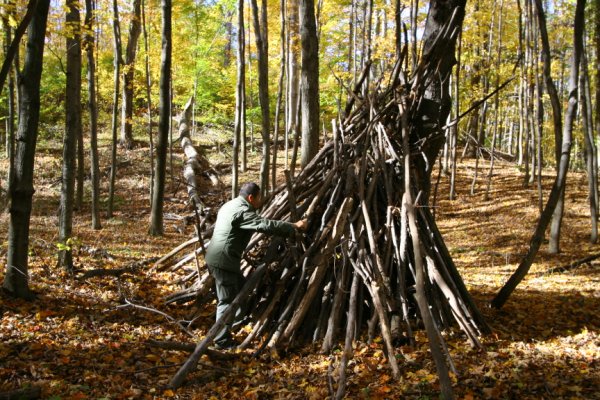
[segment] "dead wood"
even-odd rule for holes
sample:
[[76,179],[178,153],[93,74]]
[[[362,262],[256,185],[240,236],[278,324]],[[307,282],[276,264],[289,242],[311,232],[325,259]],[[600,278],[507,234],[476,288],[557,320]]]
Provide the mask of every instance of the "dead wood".
[[[169,341],[163,341],[149,340],[146,342],[149,346],[156,347],[168,350],[172,350],[190,352],[190,353],[194,351],[197,345],[193,343],[188,343]],[[226,361],[231,360],[237,358],[234,354],[226,353],[217,350],[211,349],[206,349],[206,355],[210,358],[214,360]]]
[[551,268],[545,271],[537,273],[536,276],[542,276],[555,273],[560,273],[570,271],[579,267],[583,265],[591,265],[590,262],[599,258],[600,258],[600,252],[599,254],[595,254],[584,258],[579,260],[573,261],[569,264],[557,267]]
[[84,280],[93,277],[98,277],[111,276],[118,277],[125,273],[135,273],[139,271],[148,264],[152,263],[156,260],[156,256],[145,260],[137,261],[131,263],[125,267],[116,269],[96,269],[85,271],[79,271],[80,275],[77,279]]
[[[395,338],[414,343],[413,327],[424,324],[439,377],[443,398],[453,398],[449,370],[456,371],[441,332],[456,323],[474,347],[482,346],[477,336],[490,330],[473,302],[454,264],[429,208],[430,174],[444,138],[442,127],[446,120],[440,117],[441,100],[430,99],[428,91],[440,76],[441,59],[447,55],[448,45],[456,38],[457,30],[448,27],[461,18],[461,11],[457,8],[447,17],[450,22],[438,31],[411,75],[404,71],[402,57],[397,62],[386,88],[381,80],[364,91],[360,81],[351,93],[343,117],[335,121],[332,138],[293,180],[287,174],[286,182],[274,190],[263,206],[262,217],[286,220],[308,219],[308,230],[287,243],[281,239],[255,234],[245,251],[243,269],[250,279],[232,305],[198,345],[186,363],[171,380],[171,388],[179,387],[225,322],[232,317],[242,300],[252,327],[251,331],[238,330],[237,335],[245,337],[241,348],[257,343],[256,355],[268,347],[271,351],[285,350],[302,343],[320,341],[323,352],[330,352],[343,341],[344,351],[339,363],[336,399],[344,396],[347,377],[346,365],[352,356],[352,342],[366,333],[381,336],[392,375],[400,377]],[[208,290],[206,268],[200,264],[195,282],[188,287],[186,296]]]

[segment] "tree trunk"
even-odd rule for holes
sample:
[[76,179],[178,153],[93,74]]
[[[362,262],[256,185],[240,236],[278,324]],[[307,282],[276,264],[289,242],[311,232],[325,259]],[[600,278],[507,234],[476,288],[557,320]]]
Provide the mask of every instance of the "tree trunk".
[[76,147],[78,138],[82,129],[81,122],[81,55],[79,0],[67,0],[66,24],[72,29],[66,40],[67,55],[66,68],[67,73],[65,102],[66,122],[65,133],[63,143],[63,155],[61,197],[60,202],[59,233],[59,265],[69,271],[73,271],[72,246],[72,232],[75,186],[76,159],[77,151]]
[[[577,0],[575,13],[574,30],[573,36],[574,44],[569,84],[569,95],[568,104],[562,129],[562,140],[561,157],[558,172],[543,213],[541,215],[531,240],[528,252],[516,270],[490,304],[496,308],[501,308],[517,286],[526,275],[543,240],[545,232],[559,199],[564,192],[570,157],[572,130],[576,116],[578,97],[578,80],[580,61],[583,48],[584,16],[585,0]],[[537,11],[542,14],[541,8]]]
[[410,9],[411,19],[410,17],[411,25],[411,58],[413,70],[416,68],[418,57],[418,50],[417,52],[418,44],[418,21],[417,21],[419,10],[419,0],[411,0],[410,5],[411,5]]
[[[5,146],[6,156],[9,160],[7,182],[7,194],[10,194],[10,182],[11,182],[14,169],[15,118],[17,110],[15,95],[15,87],[17,67],[15,62],[11,72],[9,69],[8,82],[7,111],[8,111],[7,120],[7,125],[5,141]],[[11,42],[12,31],[9,24],[5,21],[6,35],[6,45]],[[15,55],[15,60],[18,60],[18,54]],[[7,203],[11,200],[7,197]]]
[[144,40],[145,58],[145,74],[146,90],[148,127],[149,151],[150,181],[149,185],[150,199],[150,206],[152,205],[154,182],[155,177],[154,164],[154,140],[152,126],[152,108],[151,85],[151,78],[149,56],[149,47],[147,30],[146,25],[145,2],[146,1],[142,0],[142,27]]
[[[595,7],[594,37],[595,53],[596,54],[595,61],[595,72],[596,70],[595,79],[595,105],[594,116],[596,136],[596,140],[600,142],[600,55],[600,7]],[[600,158],[600,154],[596,154],[596,159]]]
[[282,0],[280,4],[280,23],[281,27],[280,36],[281,47],[280,54],[280,73],[278,83],[278,89],[276,103],[273,146],[273,150],[271,180],[271,191],[275,190],[277,185],[277,160],[279,145],[279,124],[281,107],[284,81],[286,73],[286,56],[285,58],[286,48],[285,42],[286,34],[285,26],[286,8],[286,1]]
[[[499,92],[497,91],[494,97],[494,125],[492,134],[492,138],[490,158],[490,167],[488,171],[486,190],[484,197],[485,200],[489,200],[489,196],[493,174],[495,157],[494,153],[496,145],[496,140],[498,135],[499,115]],[[504,1],[500,0],[499,15],[498,20],[497,47],[496,60],[495,64],[496,68],[496,74],[494,87],[498,88],[500,84],[500,69],[502,48],[503,26],[503,21]]]
[[85,0],[86,7],[85,22],[86,34],[85,41],[88,71],[87,70],[88,86],[88,104],[90,123],[90,148],[92,195],[91,203],[92,225],[92,229],[100,229],[101,225],[99,212],[100,192],[99,182],[100,178],[97,141],[98,121],[98,112],[96,98],[96,89],[95,82],[96,78],[95,67],[94,44],[94,31],[95,27],[93,21],[94,6],[92,0]]
[[111,166],[109,184],[109,195],[107,209],[107,218],[112,218],[113,214],[114,195],[116,179],[117,157],[117,141],[118,117],[119,103],[120,81],[120,68],[123,63],[122,56],[121,36],[117,0],[113,0],[113,23],[114,45],[114,53],[113,60],[114,70],[113,74],[114,84],[111,132],[112,132],[111,153]]
[[301,76],[301,88],[302,92],[301,101],[302,138],[301,157],[301,166],[304,168],[318,152],[319,138],[319,74],[318,43],[314,10],[314,0],[300,0],[300,15],[302,55]]
[[26,12],[24,16],[15,31],[11,42],[7,49],[0,73],[0,95],[7,77],[10,71],[14,58],[18,53],[21,40],[34,15],[36,4],[37,6],[37,0],[29,0]]
[[245,41],[244,6],[244,0],[238,0],[238,26],[237,39],[238,43],[237,48],[237,71],[236,94],[236,104],[235,117],[232,165],[232,179],[231,177],[232,186],[231,199],[237,197],[239,189],[239,166],[240,144],[243,130],[242,127],[244,123],[244,110],[245,105],[244,98],[245,76]]
[[301,48],[300,39],[299,14],[299,0],[291,0],[287,10],[288,24],[288,36],[289,40],[288,51],[288,62],[287,73],[288,77],[287,90],[287,113],[286,126],[285,165],[289,166],[289,142],[294,139],[299,128],[299,113],[298,113],[300,98],[300,52]]
[[172,4],[171,0],[161,0],[162,14],[162,41],[160,86],[159,107],[159,122],[157,150],[155,169],[156,173],[151,213],[151,219],[150,234],[157,236],[164,234],[163,219],[163,212],[167,154],[167,149],[169,145],[170,112],[171,106],[171,86],[172,22],[171,18],[172,8]]
[[28,286],[28,260],[30,219],[34,189],[33,184],[34,161],[38,129],[40,106],[40,83],[43,64],[43,57],[47,19],[50,0],[38,0],[29,27],[24,67],[18,83],[20,87],[19,106],[19,125],[17,133],[17,142],[15,158],[14,173],[10,189],[10,214],[6,271],[2,287],[17,298],[32,299],[33,295]]
[[134,79],[135,63],[138,41],[141,31],[141,0],[134,0],[133,5],[133,12],[131,16],[131,21],[129,27],[129,36],[124,57],[123,73],[121,131],[120,141],[122,146],[128,149],[132,148],[133,142],[132,122],[133,114]]
[[269,155],[270,139],[270,110],[269,99],[268,76],[268,47],[267,24],[267,7],[266,0],[262,0],[260,14],[258,9],[257,0],[251,1],[257,50],[259,89],[259,99],[261,110],[261,124],[262,148],[262,160],[260,170],[260,187],[263,198],[267,196],[269,181],[269,167],[270,159]]
[[581,62],[580,83],[581,113],[585,150],[585,159],[588,178],[589,199],[591,223],[590,243],[596,243],[598,239],[598,206],[597,199],[598,193],[597,170],[597,152],[594,140],[592,110],[587,56],[587,52],[584,46]]
[[[457,159],[456,157],[458,141],[458,119],[450,129],[452,140],[450,144],[450,157],[451,161],[450,174],[450,182],[449,199],[454,200],[456,196],[456,179]],[[454,100],[455,106],[455,114],[457,118],[460,114],[460,81],[461,77],[460,73],[462,49],[462,33],[461,33],[458,40],[457,63],[455,70],[455,96]]]

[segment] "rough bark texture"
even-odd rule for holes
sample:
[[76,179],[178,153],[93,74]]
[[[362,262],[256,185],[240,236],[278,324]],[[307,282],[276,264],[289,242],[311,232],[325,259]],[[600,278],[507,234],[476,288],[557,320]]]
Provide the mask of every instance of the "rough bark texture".
[[262,159],[260,173],[260,181],[261,193],[265,198],[268,189],[269,179],[269,165],[270,159],[269,155],[270,137],[270,113],[268,79],[268,47],[267,24],[267,11],[266,0],[262,0],[260,14],[258,8],[257,0],[251,0],[256,43],[257,48],[259,99],[261,111]]
[[96,79],[95,66],[94,43],[94,31],[93,16],[94,8],[92,0],[85,0],[86,8],[85,22],[86,30],[85,42],[87,59],[88,100],[90,139],[90,166],[92,190],[91,191],[91,203],[92,229],[101,229],[100,212],[100,183],[99,162],[97,136],[98,128],[98,112],[96,98],[96,88],[95,83]]
[[241,128],[245,125],[244,114],[245,103],[244,99],[245,77],[245,38],[244,15],[244,0],[238,0],[238,19],[237,50],[237,69],[236,92],[236,101],[235,120],[233,146],[232,167],[232,189],[231,198],[238,196],[239,182],[239,161],[241,137],[246,132]]
[[30,0],[27,7],[27,10],[21,22],[15,31],[11,42],[6,52],[4,61],[0,70],[0,95],[7,77],[10,71],[13,61],[19,50],[19,45],[28,25],[29,25],[34,15],[38,0]]
[[288,26],[288,64],[287,71],[288,77],[287,82],[287,101],[285,143],[285,162],[288,166],[289,141],[296,137],[296,133],[298,129],[298,111],[300,99],[300,62],[299,64],[300,54],[299,15],[299,5],[298,0],[289,0],[287,16]]
[[129,28],[129,36],[124,57],[123,74],[121,132],[121,136],[120,141],[122,146],[126,148],[131,148],[133,144],[132,122],[133,114],[134,81],[135,61],[137,51],[138,41],[141,31],[141,0],[134,0],[133,5],[133,11]]
[[66,20],[69,31],[66,42],[67,54],[66,70],[67,74],[65,104],[66,122],[63,146],[62,184],[61,189],[59,228],[59,238],[62,248],[59,252],[59,265],[69,270],[73,270],[73,261],[71,247],[74,202],[75,190],[76,159],[77,153],[76,145],[82,129],[81,120],[81,58],[79,2],[75,0],[68,0]]
[[302,143],[301,150],[301,166],[305,167],[318,152],[319,140],[319,77],[318,42],[313,0],[300,0],[300,26],[302,53],[301,76],[301,89],[302,93],[301,98]]
[[17,141],[13,179],[11,183],[10,192],[11,196],[7,262],[3,285],[4,289],[16,297],[31,299],[32,295],[28,285],[28,254],[30,215],[34,190],[33,184],[34,159],[37,140],[40,105],[40,84],[42,69],[46,27],[49,6],[50,0],[39,0],[37,4],[29,26],[27,45],[24,67],[19,82],[20,89],[19,108],[19,124],[17,134]]
[[161,64],[159,108],[159,129],[155,169],[156,175],[154,183],[153,197],[151,213],[151,220],[150,233],[153,235],[163,235],[163,214],[164,194],[166,173],[167,149],[169,145],[170,112],[171,104],[171,75],[172,31],[171,10],[172,4],[171,0],[161,0],[162,12],[162,41]]
[[114,197],[116,180],[117,158],[117,140],[118,118],[120,83],[120,70],[123,63],[121,46],[119,14],[117,0],[113,0],[112,4],[113,8],[113,28],[114,44],[113,65],[114,69],[113,73],[114,85],[111,130],[112,134],[111,149],[111,166],[109,182],[109,193],[107,209],[107,218],[112,218]]
[[205,207],[199,195],[199,186],[198,179],[202,174],[206,174],[208,167],[208,162],[201,155],[196,147],[194,146],[190,136],[191,117],[194,99],[192,96],[186,104],[177,119],[179,120],[179,141],[185,156],[183,171],[183,177],[186,184],[190,204],[201,212]]

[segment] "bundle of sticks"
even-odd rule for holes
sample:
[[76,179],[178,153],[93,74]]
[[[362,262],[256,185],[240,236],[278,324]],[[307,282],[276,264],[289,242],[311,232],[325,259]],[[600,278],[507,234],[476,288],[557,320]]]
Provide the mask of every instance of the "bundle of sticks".
[[[426,141],[439,140],[440,130],[425,130],[422,121],[415,121],[422,108],[422,93],[427,80],[422,74],[407,82],[402,73],[399,60],[384,91],[377,85],[368,93],[361,89],[366,70],[353,92],[344,116],[333,122],[333,137],[293,180],[287,173],[287,182],[276,189],[263,207],[262,216],[271,219],[293,220],[308,218],[308,231],[290,240],[256,234],[248,246],[243,264],[250,279],[222,320],[232,318],[236,307],[243,303],[252,328],[249,334],[241,330],[237,335],[245,335],[241,348],[253,345],[261,352],[265,349],[278,350],[308,341],[320,343],[321,351],[328,353],[344,340],[343,367],[352,355],[352,341],[365,333],[370,338],[381,334],[392,374],[399,377],[397,343],[414,341],[413,330],[425,327],[442,386],[450,384],[448,369],[454,369],[441,332],[456,322],[473,346],[481,346],[477,336],[489,329],[473,302],[453,262],[428,206],[428,193],[421,181],[428,176],[422,153]],[[183,301],[206,298],[213,285],[210,275],[200,266],[186,278],[194,282],[188,289],[172,296],[168,301]],[[206,348],[225,321],[218,321],[197,348],[195,354]],[[179,387],[185,366],[173,377],[172,386]],[[204,243],[199,242],[192,258],[203,253]],[[167,260],[159,260],[157,266],[164,266]],[[187,363],[194,364],[194,354]],[[340,377],[341,388],[346,378]]]

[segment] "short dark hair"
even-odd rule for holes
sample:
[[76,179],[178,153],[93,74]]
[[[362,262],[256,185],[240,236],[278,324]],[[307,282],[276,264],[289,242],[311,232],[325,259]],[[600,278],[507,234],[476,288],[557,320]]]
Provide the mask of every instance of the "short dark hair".
[[245,198],[249,195],[257,196],[260,192],[260,188],[256,183],[252,182],[248,182],[248,183],[243,184],[239,192],[239,195]]

